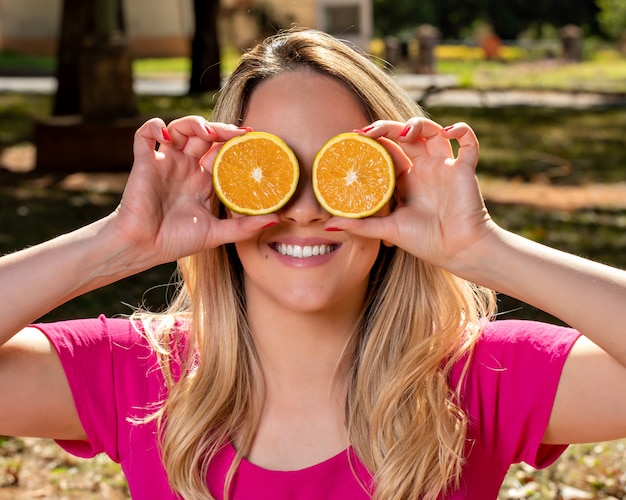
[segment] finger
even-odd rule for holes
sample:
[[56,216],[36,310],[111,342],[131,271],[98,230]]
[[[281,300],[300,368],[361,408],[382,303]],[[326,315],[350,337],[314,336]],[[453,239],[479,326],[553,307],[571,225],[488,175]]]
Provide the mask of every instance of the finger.
[[220,150],[224,142],[234,137],[242,135],[253,130],[251,127],[235,127],[234,125],[218,124],[209,124],[215,132],[217,137],[216,141],[202,156],[199,161],[200,165],[206,169],[210,173],[212,173],[213,164],[218,151]]
[[397,140],[405,125],[404,123],[390,120],[378,120],[359,130],[354,131],[358,133],[373,138],[378,139],[382,137],[386,137],[397,142]]
[[377,139],[385,148],[390,153],[395,170],[396,178],[398,178],[411,169],[412,163],[401,147],[395,142],[384,137],[382,137]]
[[187,154],[198,157],[205,153],[212,143],[216,138],[216,132],[202,116],[187,116],[182,118],[174,120],[168,125],[167,130],[172,140],[164,147],[183,151]]
[[148,153],[152,154],[156,148],[157,142],[169,142],[170,138],[163,120],[159,118],[152,118],[144,123],[134,134],[133,151],[135,157]]
[[426,154],[431,156],[438,155],[452,156],[452,148],[449,140],[441,135],[442,126],[435,122],[429,119],[421,117],[409,119],[399,135],[398,141],[401,146],[406,144],[413,147],[417,146],[417,157]]
[[326,231],[347,231],[354,235],[373,239],[377,239],[394,244],[396,244],[397,238],[397,233],[394,221],[392,216],[381,217],[374,216],[361,219],[356,219],[337,217],[332,217],[325,223],[324,227]]
[[448,140],[457,140],[460,146],[457,155],[456,164],[467,165],[475,170],[479,157],[479,142],[476,135],[469,125],[463,122],[461,122],[445,128],[441,130],[441,135]]
[[369,126],[362,129],[358,132],[373,138],[377,138],[386,137],[398,143],[403,152],[413,161],[420,157],[425,155],[452,156],[452,149],[449,141],[444,138],[440,133],[442,126],[429,119],[422,117],[415,117],[410,119],[405,123],[386,120],[381,120],[374,122]]
[[405,125],[398,122],[386,121],[381,120],[359,130],[355,130],[355,132],[369,137],[375,139],[384,146],[391,156],[395,169],[396,177],[400,177],[404,173],[412,168],[412,163],[397,142],[388,138],[387,135],[397,135]]
[[245,240],[250,238],[260,231],[277,224],[280,220],[278,214],[267,214],[269,215],[248,216],[225,219],[220,220],[216,226],[215,234],[210,235],[216,246],[229,243],[234,243]]

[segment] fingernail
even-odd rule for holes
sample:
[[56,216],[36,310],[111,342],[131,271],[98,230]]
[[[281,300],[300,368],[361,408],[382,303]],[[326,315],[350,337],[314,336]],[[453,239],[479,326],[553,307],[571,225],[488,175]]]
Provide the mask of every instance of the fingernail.
[[171,138],[166,128],[162,128],[161,130],[163,138],[166,141],[171,141]]
[[275,222],[271,222],[262,227],[262,229],[266,229],[274,226],[278,224],[278,222],[274,221]]
[[353,132],[358,133],[366,133],[374,129],[375,127],[374,125],[370,125],[363,128],[353,130]]
[[237,126],[238,130],[242,130],[248,132],[252,131],[253,129],[250,127],[238,127]]
[[205,124],[205,128],[209,135],[217,135],[215,131],[207,124]]
[[326,230],[324,231],[335,232],[339,232],[344,230],[336,227],[329,227],[324,229]]
[[443,131],[447,131],[446,132],[451,130],[456,126],[454,125],[450,125],[452,126],[448,126],[444,128],[443,127]]
[[411,125],[406,125],[403,130],[399,133],[399,137],[405,137],[409,132],[411,128]]

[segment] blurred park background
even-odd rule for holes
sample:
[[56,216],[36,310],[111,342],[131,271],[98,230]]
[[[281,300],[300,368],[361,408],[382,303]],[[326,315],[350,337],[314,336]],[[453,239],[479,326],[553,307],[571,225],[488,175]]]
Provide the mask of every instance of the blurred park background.
[[[216,93],[243,50],[269,34],[292,26],[317,27],[351,41],[375,56],[436,121],[446,125],[463,120],[471,124],[481,140],[480,180],[489,209],[498,224],[543,243],[624,268],[626,257],[626,0],[546,0],[542,2],[471,0],[193,0],[0,0],[0,253],[10,252],[66,232],[106,215],[116,207],[131,163],[132,131],[148,117],[160,116],[168,120],[191,112],[209,117]],[[48,440],[0,438],[0,498],[129,498],[119,467],[103,457],[87,462],[67,456]],[[501,492],[501,499],[528,498],[543,499],[626,498],[626,441],[573,446],[554,466],[539,472],[520,464],[511,470]],[[139,304],[157,310],[167,301],[174,265],[165,265],[73,301],[46,316],[46,320],[129,312]],[[503,295],[500,306],[501,316],[557,320]]]

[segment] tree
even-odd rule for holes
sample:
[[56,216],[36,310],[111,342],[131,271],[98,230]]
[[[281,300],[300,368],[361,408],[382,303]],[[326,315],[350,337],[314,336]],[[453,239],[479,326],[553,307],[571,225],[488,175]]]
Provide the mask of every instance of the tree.
[[[525,0],[509,0],[505,2],[498,0],[422,0],[418,2],[414,0],[374,0],[374,15],[375,31],[378,36],[396,35],[411,31],[415,26],[425,23],[433,24],[440,29],[443,38],[452,39],[461,37],[473,25],[478,21],[490,24],[501,38],[514,39],[523,31],[534,25],[550,24],[557,28],[569,24],[575,24],[584,28],[587,33],[598,33],[596,0],[580,0],[576,2],[569,0],[546,0],[542,2],[529,2]],[[622,3],[626,0],[597,0]]]
[[219,89],[221,84],[220,48],[218,34],[217,21],[219,10],[219,0],[193,0],[195,26],[191,47],[191,73],[189,83],[189,93],[199,93]]
[[37,154],[37,168],[45,170],[70,171],[95,170],[127,170],[132,164],[132,145],[134,131],[139,125],[132,75],[132,60],[126,43],[122,11],[122,0],[64,0],[57,61],[57,89],[54,99],[53,116],[39,119],[35,124],[35,142]]
[[626,34],[626,0],[598,0],[597,4],[600,10],[598,14],[598,22],[603,32],[607,35],[615,39],[618,39]]
[[132,82],[132,60],[125,40],[122,0],[64,0],[63,5],[59,46],[57,54],[57,89],[54,100],[53,114],[57,116],[68,115],[82,115],[86,120],[118,118],[135,116],[137,112]]

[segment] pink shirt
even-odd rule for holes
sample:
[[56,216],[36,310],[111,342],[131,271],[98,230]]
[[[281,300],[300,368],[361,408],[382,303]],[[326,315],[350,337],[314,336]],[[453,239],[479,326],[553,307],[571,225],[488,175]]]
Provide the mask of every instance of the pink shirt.
[[[510,464],[523,461],[538,468],[550,465],[566,447],[541,445],[541,441],[549,418],[564,361],[578,335],[574,330],[533,322],[508,320],[489,323],[477,345],[462,393],[463,403],[470,417],[466,463],[459,490],[446,496],[446,499],[495,499]],[[87,441],[58,441],[67,451],[82,457],[90,457],[103,452],[121,464],[134,500],[174,499],[160,460],[154,424],[137,425],[129,422],[129,418],[145,416],[148,405],[164,398],[164,384],[153,355],[144,339],[131,326],[129,320],[98,318],[37,325],[51,340],[58,352],[72,391],[79,416],[88,437]],[[234,480],[231,498],[238,500],[275,500],[279,499],[324,500],[368,499],[369,495],[360,484],[371,484],[371,476],[350,449],[316,465],[297,471],[273,471],[263,469],[245,460],[241,463]],[[223,449],[211,465],[207,480],[212,493],[221,500],[225,474],[235,453],[231,445]],[[460,370],[457,366],[451,383],[457,384]],[[355,478],[353,468],[361,480]]]

